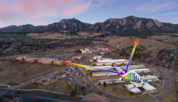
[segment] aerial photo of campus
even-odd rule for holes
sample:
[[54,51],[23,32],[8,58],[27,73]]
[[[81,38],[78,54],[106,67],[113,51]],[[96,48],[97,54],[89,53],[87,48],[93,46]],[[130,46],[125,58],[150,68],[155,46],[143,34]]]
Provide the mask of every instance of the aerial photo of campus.
[[135,0],[131,1],[127,0],[124,1],[118,0],[45,0],[2,0],[0,3],[0,87],[0,102],[178,102],[178,19],[178,1],[174,0],[148,1]]

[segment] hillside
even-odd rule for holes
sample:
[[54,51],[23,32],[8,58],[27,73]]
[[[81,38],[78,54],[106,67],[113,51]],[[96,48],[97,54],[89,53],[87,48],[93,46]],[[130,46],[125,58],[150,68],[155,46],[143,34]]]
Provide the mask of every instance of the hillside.
[[38,33],[52,32],[65,33],[69,33],[73,35],[77,35],[78,33],[76,32],[88,32],[89,34],[93,33],[114,34],[121,34],[122,35],[126,33],[129,35],[132,35],[139,32],[142,33],[146,34],[161,33],[177,33],[178,31],[178,24],[164,23],[159,21],[155,19],[145,18],[141,18],[133,16],[127,16],[129,17],[121,18],[112,18],[108,19],[103,22],[92,24],[90,24],[82,22],[81,21],[74,18],[70,19],[63,19],[58,22],[53,23],[45,26],[34,26],[30,24],[23,25],[19,26],[16,26],[14,25],[2,28],[0,28],[0,34],[5,34],[7,33],[12,34],[17,33],[15,34]]

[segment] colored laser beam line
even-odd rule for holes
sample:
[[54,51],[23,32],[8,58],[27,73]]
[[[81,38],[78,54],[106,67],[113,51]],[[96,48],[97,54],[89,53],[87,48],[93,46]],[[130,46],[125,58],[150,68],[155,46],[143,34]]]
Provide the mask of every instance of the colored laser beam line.
[[119,75],[124,75],[124,73],[122,72],[120,72],[108,70],[97,68],[96,68],[89,66],[78,64],[74,63],[70,63],[69,61],[65,62],[65,64],[69,65],[73,65],[87,68],[93,69],[97,69],[109,72],[116,73],[121,74]]
[[117,74],[123,75],[127,73],[128,72],[128,68],[130,64],[134,53],[137,45],[138,43],[138,38],[135,42],[135,44],[130,57],[129,60],[129,61],[125,70],[125,73],[121,72],[119,72],[108,70],[97,68],[96,68],[89,66],[79,64],[73,63],[68,62],[70,61],[65,62],[66,65],[70,65],[68,64],[82,67],[93,69],[97,69],[105,71],[115,73],[119,73]]
[[129,72],[128,71],[129,66],[131,62],[133,56],[137,45],[138,45],[138,38],[135,42],[135,44],[130,57],[129,61],[125,70],[125,73]]

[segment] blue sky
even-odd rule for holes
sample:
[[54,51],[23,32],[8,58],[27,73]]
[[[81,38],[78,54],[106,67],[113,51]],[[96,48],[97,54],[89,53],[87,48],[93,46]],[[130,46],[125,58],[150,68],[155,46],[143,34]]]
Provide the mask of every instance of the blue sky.
[[162,22],[168,22],[176,24],[178,24],[178,0],[1,0],[0,3],[0,27],[3,27],[11,25],[33,24],[34,25],[46,25],[55,22],[57,22],[64,18],[71,18],[76,17],[74,18],[78,19],[83,22],[91,23],[102,22],[109,18],[122,18],[131,15],[139,17],[143,17],[148,18],[157,19]]

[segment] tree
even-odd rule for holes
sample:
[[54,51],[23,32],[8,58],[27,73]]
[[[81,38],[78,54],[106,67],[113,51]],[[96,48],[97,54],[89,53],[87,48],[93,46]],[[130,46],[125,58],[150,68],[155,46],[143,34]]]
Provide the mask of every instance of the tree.
[[71,96],[75,96],[76,95],[76,91],[74,90],[71,91]]
[[84,90],[86,88],[83,86],[82,85],[81,90]]
[[101,85],[100,81],[99,84],[100,85]]
[[105,88],[106,86],[106,82],[105,81],[103,85],[104,85]]

